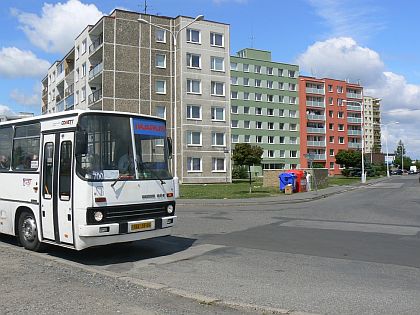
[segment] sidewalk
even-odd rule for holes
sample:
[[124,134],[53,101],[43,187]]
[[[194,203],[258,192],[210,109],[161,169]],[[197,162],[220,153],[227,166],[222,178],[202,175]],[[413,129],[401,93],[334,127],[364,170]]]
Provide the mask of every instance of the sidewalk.
[[295,193],[291,195],[281,195],[270,197],[253,198],[235,199],[177,199],[177,206],[203,205],[222,206],[243,206],[255,204],[288,204],[306,202],[323,198],[368,186],[376,184],[376,183],[388,180],[387,176],[379,178],[373,179],[367,181],[366,184],[358,183],[350,185],[334,186],[319,190],[301,193]]

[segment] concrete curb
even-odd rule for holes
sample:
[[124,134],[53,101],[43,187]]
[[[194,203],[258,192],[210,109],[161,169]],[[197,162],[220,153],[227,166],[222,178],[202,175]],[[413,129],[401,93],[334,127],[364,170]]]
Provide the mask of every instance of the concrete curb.
[[263,200],[267,198],[262,197],[259,201],[253,200],[241,199],[243,200],[227,199],[220,200],[214,199],[198,199],[192,200],[188,202],[182,202],[182,199],[178,199],[177,206],[240,206],[259,205],[282,204],[288,204],[303,203],[326,198],[335,195],[347,192],[376,184],[376,183],[384,181],[389,179],[386,176],[385,178],[381,178],[365,184],[360,184],[352,186],[343,186],[345,189],[327,193],[321,193],[317,195],[307,198],[298,198],[294,199],[282,200],[280,196],[277,200]]
[[181,289],[175,288],[159,283],[150,282],[146,280],[131,277],[104,270],[96,269],[95,268],[61,258],[47,255],[47,254],[29,251],[22,248],[7,244],[0,244],[0,248],[6,248],[29,255],[33,255],[40,258],[49,260],[59,264],[65,265],[73,268],[77,268],[86,272],[103,276],[122,281],[151,290],[162,290],[179,297],[189,299],[201,304],[212,305],[218,305],[237,310],[242,310],[250,312],[256,312],[264,314],[295,315],[316,315],[315,313],[301,312],[290,309],[291,310],[263,306],[251,304],[229,301],[203,295]]

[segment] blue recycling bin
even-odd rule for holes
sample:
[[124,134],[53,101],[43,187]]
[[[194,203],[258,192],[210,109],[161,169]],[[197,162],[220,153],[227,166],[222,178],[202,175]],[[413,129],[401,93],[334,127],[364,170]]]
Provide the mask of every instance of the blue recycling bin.
[[279,177],[280,187],[280,191],[284,191],[286,186],[290,184],[292,185],[293,189],[293,191],[295,191],[296,185],[296,174],[292,173],[282,173],[277,177]]

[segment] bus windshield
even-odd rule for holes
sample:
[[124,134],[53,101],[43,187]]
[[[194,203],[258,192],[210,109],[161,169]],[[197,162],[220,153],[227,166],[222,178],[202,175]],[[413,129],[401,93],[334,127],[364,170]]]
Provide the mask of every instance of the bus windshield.
[[78,129],[87,133],[87,153],[75,157],[79,176],[91,180],[137,179],[144,180],[169,179],[171,176],[168,169],[168,163],[166,141],[166,131],[165,122],[158,119],[99,114],[89,114],[81,116]]

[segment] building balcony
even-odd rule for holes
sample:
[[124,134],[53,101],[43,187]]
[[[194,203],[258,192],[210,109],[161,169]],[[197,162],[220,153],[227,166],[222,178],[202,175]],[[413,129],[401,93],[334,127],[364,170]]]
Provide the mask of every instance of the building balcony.
[[326,117],[325,119],[325,115],[324,115],[308,114],[307,117],[308,120],[318,120],[325,121]]
[[310,147],[326,147],[326,145],[325,141],[307,141],[307,146]]
[[350,111],[356,111],[361,112],[362,108],[361,110],[361,106],[349,105],[347,105],[347,110]]
[[355,93],[347,92],[346,94],[347,98],[360,99],[362,99],[362,94],[360,93]]
[[103,64],[102,62],[98,64],[95,67],[89,71],[89,80],[91,80],[93,79],[102,73],[103,69]]
[[361,146],[362,144],[358,142],[349,142],[348,144],[348,148],[357,149],[361,149]]
[[360,136],[362,135],[362,131],[360,130],[349,130],[351,129],[347,130],[347,134],[350,136]]
[[68,86],[64,91],[64,96],[66,97],[74,93],[74,84],[72,84]]
[[64,99],[60,101],[56,104],[56,112],[59,112],[64,111]]
[[314,133],[325,134],[325,128],[319,128],[311,127],[307,127],[307,133]]
[[326,160],[326,156],[325,152],[324,154],[312,154],[311,152],[311,155],[314,161],[319,161]]
[[307,107],[312,107],[325,108],[325,106],[324,102],[312,101],[308,101],[307,99],[306,104]]
[[90,55],[97,51],[101,46],[102,48],[103,42],[103,34],[101,34],[95,39],[89,47],[89,53]]
[[319,94],[324,95],[325,93],[324,89],[319,89],[306,87],[306,93],[313,94]]
[[47,95],[48,91],[48,87],[44,87],[42,90],[42,96],[43,96]]
[[88,103],[89,105],[93,104],[102,99],[102,89],[99,89],[88,96]]
[[361,124],[362,122],[362,118],[354,117],[347,117],[347,122],[350,123]]
[[74,105],[74,94],[69,95],[64,101],[66,103],[64,104],[65,110],[68,110],[73,109]]

